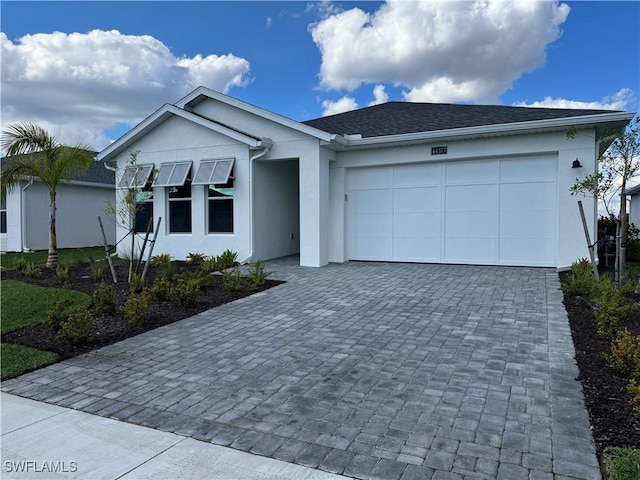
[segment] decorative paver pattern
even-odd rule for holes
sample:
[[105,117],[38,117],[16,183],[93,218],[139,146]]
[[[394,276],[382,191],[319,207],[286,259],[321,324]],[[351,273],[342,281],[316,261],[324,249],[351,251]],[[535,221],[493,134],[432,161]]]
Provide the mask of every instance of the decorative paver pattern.
[[460,478],[536,479],[555,478],[600,479],[600,473],[578,376],[571,337],[556,272],[552,269],[350,262],[316,269],[299,267],[295,257],[267,262],[273,278],[288,280],[286,284],[81,356],[2,383],[2,391],[179,434],[252,453],[357,478],[401,479]]

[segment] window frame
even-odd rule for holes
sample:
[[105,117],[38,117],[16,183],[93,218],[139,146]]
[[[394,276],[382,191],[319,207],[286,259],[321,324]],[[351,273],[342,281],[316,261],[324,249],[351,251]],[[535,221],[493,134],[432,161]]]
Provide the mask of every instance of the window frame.
[[[205,193],[207,200],[207,234],[212,235],[231,235],[235,233],[235,223],[234,219],[235,213],[235,180],[232,175],[229,175],[226,183],[220,186],[223,188],[232,188],[232,194],[228,195],[220,194],[220,196],[212,196],[211,193],[214,189],[215,185],[205,185]],[[212,205],[216,204],[211,202],[223,202],[221,201],[231,202],[231,219],[230,217],[231,230],[221,231],[216,231],[212,230],[211,225]]]

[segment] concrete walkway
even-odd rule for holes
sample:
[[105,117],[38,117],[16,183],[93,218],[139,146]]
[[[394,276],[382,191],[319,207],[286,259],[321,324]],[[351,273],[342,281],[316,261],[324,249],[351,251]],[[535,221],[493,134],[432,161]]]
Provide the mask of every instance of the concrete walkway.
[[369,263],[351,263],[315,269],[298,267],[296,257],[267,263],[273,278],[286,279],[285,285],[3,383],[2,391],[294,464],[358,478],[409,479],[600,479],[598,464],[582,396],[569,328],[556,273],[550,269]]

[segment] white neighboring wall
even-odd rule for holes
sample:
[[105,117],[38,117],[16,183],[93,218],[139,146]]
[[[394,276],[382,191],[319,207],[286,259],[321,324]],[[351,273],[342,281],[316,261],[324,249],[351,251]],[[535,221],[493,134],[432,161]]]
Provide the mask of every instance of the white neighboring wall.
[[[76,248],[103,245],[103,240],[97,220],[98,215],[102,216],[107,239],[110,244],[115,244],[115,225],[108,221],[104,212],[108,201],[115,202],[115,193],[112,185],[63,184],[58,187],[57,192],[56,232],[58,248]],[[49,247],[49,194],[47,188],[36,182],[28,186],[25,181],[7,195],[7,233],[2,240],[3,251],[43,250]]]

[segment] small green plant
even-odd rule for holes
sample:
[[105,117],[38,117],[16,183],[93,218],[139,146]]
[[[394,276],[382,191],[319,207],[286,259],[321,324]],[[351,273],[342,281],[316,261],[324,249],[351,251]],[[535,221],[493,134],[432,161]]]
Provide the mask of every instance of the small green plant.
[[229,268],[235,266],[238,257],[238,253],[228,249],[218,256],[219,268],[221,270]]
[[171,284],[168,280],[164,278],[158,277],[154,281],[150,289],[150,294],[153,299],[158,300],[168,300],[171,288]]
[[223,286],[224,288],[230,291],[240,291],[243,287],[243,279],[241,275],[240,271],[238,267],[233,267],[235,268],[222,270]]
[[204,261],[201,266],[201,269],[206,272],[210,272],[219,271],[220,269],[219,264],[220,266],[219,257],[215,256],[208,256]]
[[69,314],[68,309],[70,302],[65,298],[59,300],[51,307],[47,313],[47,316],[44,322],[45,325],[57,334],[60,330],[62,323],[68,318]]
[[210,273],[202,269],[199,269],[195,271],[184,271],[179,274],[176,278],[179,283],[180,281],[187,282],[192,282],[197,283],[198,287],[202,287],[209,286],[212,282],[213,279]]
[[630,402],[633,407],[633,415],[640,419],[640,385],[637,384],[635,379],[631,379],[628,384],[627,391],[632,395],[631,402]]
[[39,276],[41,272],[40,268],[34,265],[33,263],[29,262],[26,267],[23,273],[27,276],[32,278],[35,277]]
[[56,268],[56,275],[59,281],[64,285],[67,283],[69,276],[68,268],[62,265],[58,265]]
[[565,293],[577,295],[591,295],[597,289],[598,284],[593,273],[591,265],[587,259],[581,259],[578,261],[573,263],[571,267],[571,271],[565,279],[561,287]]
[[108,285],[104,282],[101,282],[92,295],[93,304],[93,308],[96,314],[101,315],[112,315],[116,313],[117,307],[115,302],[113,286]]
[[248,276],[249,285],[251,289],[256,289],[262,286],[266,283],[266,279],[270,273],[265,270],[264,264],[260,261],[256,261],[250,265]]
[[169,296],[170,300],[176,304],[183,307],[191,307],[196,305],[199,294],[200,287],[196,281],[191,280],[179,279],[177,283],[170,289]]
[[154,268],[164,268],[171,263],[171,255],[167,253],[163,253],[161,254],[155,255],[151,257],[150,265]]
[[130,295],[126,302],[121,308],[125,318],[130,325],[137,325],[142,324],[147,317],[149,310],[149,295],[146,291],[138,295],[134,294]]
[[104,279],[104,270],[102,267],[96,266],[94,265],[96,264],[92,264],[92,273],[94,280],[98,282],[102,282]]
[[21,256],[13,259],[13,266],[15,270],[19,273],[24,273],[27,268],[28,264],[27,260],[23,257]]
[[640,478],[640,449],[629,447],[614,447],[610,446],[605,448],[603,455],[603,465],[606,480],[628,480]]
[[634,336],[626,329],[618,332],[610,347],[611,353],[606,355],[605,358],[610,366],[620,372],[633,378],[640,378],[640,336]]
[[207,254],[196,252],[198,253],[188,253],[187,257],[186,258],[186,262],[195,265],[200,265],[200,266],[204,263],[207,258]]
[[130,285],[130,293],[140,293],[144,290],[145,286],[145,279],[140,276],[141,275],[135,274],[134,274],[131,280]]
[[85,309],[76,309],[68,315],[68,317],[61,324],[57,336],[73,343],[79,343],[87,339],[91,328],[91,315],[89,311]]
[[613,339],[619,330],[621,321],[637,306],[626,304],[624,298],[618,285],[612,280],[610,276],[603,276],[599,285],[591,297],[592,302],[599,335],[607,339]]

